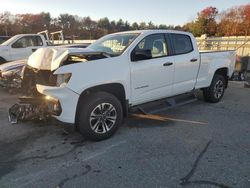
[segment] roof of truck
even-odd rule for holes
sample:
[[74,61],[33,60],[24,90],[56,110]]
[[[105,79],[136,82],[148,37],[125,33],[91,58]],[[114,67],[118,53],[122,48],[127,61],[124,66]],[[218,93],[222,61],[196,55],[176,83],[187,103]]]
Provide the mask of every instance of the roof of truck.
[[[134,30],[130,31],[118,32],[121,33],[136,33],[147,34],[162,33],[173,33],[186,34],[190,34],[192,33],[182,31],[174,30],[157,29],[152,29],[150,30]],[[112,33],[115,34],[117,33]]]

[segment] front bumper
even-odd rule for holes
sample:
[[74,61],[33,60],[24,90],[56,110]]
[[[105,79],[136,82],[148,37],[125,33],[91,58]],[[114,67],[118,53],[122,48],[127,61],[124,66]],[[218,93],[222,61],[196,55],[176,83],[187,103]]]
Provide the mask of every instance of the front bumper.
[[18,120],[37,120],[35,119],[43,120],[53,115],[60,115],[61,113],[61,108],[60,104],[58,100],[51,99],[47,99],[45,96],[31,97],[25,97],[25,96],[19,98],[19,103],[12,106],[9,110],[9,121],[13,124],[18,122]]
[[55,100],[58,100],[59,104],[60,104],[61,112],[59,115],[53,115],[54,117],[60,121],[67,123],[74,124],[75,122],[75,118],[77,105],[79,97],[79,94],[76,93],[70,89],[66,87],[55,87],[40,85],[35,86],[37,87],[38,92],[42,94],[50,97]]
[[52,116],[61,121],[65,123],[74,124],[75,120],[76,109],[78,101],[79,95],[66,87],[53,87],[49,86],[37,85],[37,91],[43,95],[39,95],[31,97],[19,97],[19,103],[12,106],[9,110],[9,120],[12,124],[17,123],[20,119],[21,121],[30,120],[43,120],[48,118]]

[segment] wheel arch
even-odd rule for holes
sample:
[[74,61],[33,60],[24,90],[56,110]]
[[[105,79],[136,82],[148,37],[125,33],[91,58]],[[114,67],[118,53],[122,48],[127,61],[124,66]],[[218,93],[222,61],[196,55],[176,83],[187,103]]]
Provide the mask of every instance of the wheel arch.
[[220,68],[215,71],[214,75],[218,74],[223,76],[225,78],[226,84],[226,89],[228,87],[229,75],[228,77],[229,71],[230,70],[226,67],[222,67],[224,68]]
[[128,101],[126,98],[125,87],[120,83],[109,83],[107,84],[101,84],[103,85],[94,86],[84,90],[80,95],[77,105],[76,110],[75,120],[75,124],[78,124],[79,120],[79,113],[81,109],[81,105],[80,105],[86,96],[87,96],[94,92],[105,92],[109,93],[113,95],[121,102],[123,110],[123,115],[126,116],[128,115]]

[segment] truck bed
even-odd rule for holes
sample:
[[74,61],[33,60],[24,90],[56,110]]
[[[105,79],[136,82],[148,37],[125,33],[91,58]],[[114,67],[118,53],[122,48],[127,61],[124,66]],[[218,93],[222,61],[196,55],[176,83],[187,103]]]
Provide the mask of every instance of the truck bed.
[[236,56],[236,51],[230,50],[228,51],[200,51],[200,66],[198,75],[197,80],[196,88],[204,88],[209,86],[211,82],[213,77],[213,73],[212,70],[216,70],[219,67],[224,68],[222,67],[227,68],[228,72],[227,73],[228,77],[231,77],[233,73],[235,68]]

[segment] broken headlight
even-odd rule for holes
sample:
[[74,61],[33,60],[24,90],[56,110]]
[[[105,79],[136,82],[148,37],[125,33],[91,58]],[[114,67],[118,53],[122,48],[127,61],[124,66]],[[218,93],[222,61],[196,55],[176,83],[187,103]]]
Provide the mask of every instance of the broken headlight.
[[58,87],[62,87],[66,85],[69,81],[71,77],[71,73],[67,73],[63,74],[58,74],[57,77],[57,85]]

